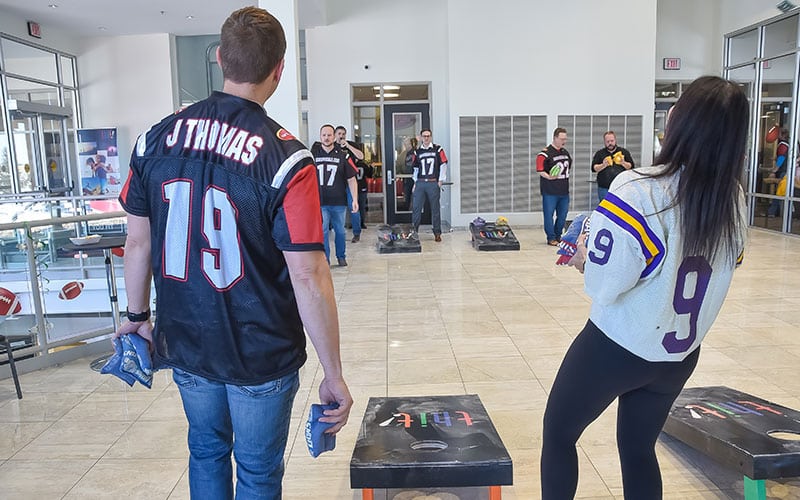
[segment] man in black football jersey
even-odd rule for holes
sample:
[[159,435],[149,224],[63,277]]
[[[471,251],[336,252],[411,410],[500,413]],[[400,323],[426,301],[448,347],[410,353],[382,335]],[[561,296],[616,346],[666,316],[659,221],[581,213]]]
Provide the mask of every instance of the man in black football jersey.
[[436,242],[441,242],[441,214],[440,201],[441,187],[446,178],[446,172],[448,161],[442,146],[432,143],[432,133],[430,129],[423,129],[420,133],[422,144],[414,152],[412,159],[413,168],[412,177],[414,182],[413,193],[412,224],[416,233],[421,222],[423,208],[426,198],[430,205],[434,237]]
[[542,200],[544,229],[547,237],[547,245],[558,246],[569,209],[569,179],[572,163],[572,159],[569,153],[564,147],[567,141],[567,131],[560,127],[554,130],[552,143],[538,153],[536,160],[536,170],[540,177],[540,189]]
[[[367,164],[364,160],[365,157],[363,152],[357,144],[351,141],[347,140],[347,131],[344,126],[340,125],[335,128],[335,141],[342,150],[348,152],[354,159],[357,171],[356,180],[357,180],[358,202],[359,210],[351,213],[351,224],[353,232],[352,244],[360,241],[361,230],[366,228],[365,222],[366,218],[367,198],[367,178],[372,176],[372,167]],[[348,205],[352,207],[352,198],[348,189]]]
[[[131,157],[130,172],[119,200],[129,215],[124,275],[128,301],[127,320],[116,334],[137,333],[150,341],[156,367],[172,368],[188,422],[189,484],[192,498],[233,499],[231,451],[237,463],[236,497],[280,499],[283,461],[294,397],[299,385],[298,370],[307,359],[304,328],[313,342],[325,375],[318,389],[321,402],[339,404],[338,409],[326,410],[321,421],[334,424],[327,432],[336,433],[347,422],[352,400],[342,375],[337,314],[330,271],[324,259],[316,168],[309,150],[266,114],[263,105],[276,89],[284,67],[285,37],[280,23],[266,11],[251,6],[234,12],[223,24],[217,58],[224,75],[223,90],[160,121],[139,137]],[[155,281],[158,316],[154,330],[149,320],[150,280]]]
[[614,178],[622,172],[635,167],[634,161],[629,151],[626,149],[617,145],[616,139],[616,135],[614,131],[608,131],[603,134],[604,147],[595,153],[592,162],[592,171],[597,173],[598,202],[602,202],[607,193]]
[[[351,156],[337,145],[334,140],[335,133],[333,125],[326,124],[320,128],[320,142],[315,143],[312,147],[311,152],[315,160],[317,169],[322,213],[322,225],[325,255],[329,262],[329,227],[333,227],[335,238],[335,251],[339,266],[347,266],[346,255],[346,234],[344,225],[347,206],[351,205],[351,212],[355,214],[359,210],[357,194],[357,184],[356,180],[357,168]],[[352,200],[352,204],[348,204],[348,191]]]

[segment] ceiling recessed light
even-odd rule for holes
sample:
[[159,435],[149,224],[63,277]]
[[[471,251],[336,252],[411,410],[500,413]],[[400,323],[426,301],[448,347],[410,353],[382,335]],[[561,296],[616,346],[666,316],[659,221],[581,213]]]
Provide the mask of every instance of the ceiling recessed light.
[[107,27],[103,26],[100,26],[99,25],[98,30],[103,31],[107,31]]
[[58,5],[56,4],[49,4],[48,7],[50,8],[54,8],[52,9],[58,8]]
[[186,18],[188,20],[193,20],[194,18],[194,16],[192,15],[187,15]]

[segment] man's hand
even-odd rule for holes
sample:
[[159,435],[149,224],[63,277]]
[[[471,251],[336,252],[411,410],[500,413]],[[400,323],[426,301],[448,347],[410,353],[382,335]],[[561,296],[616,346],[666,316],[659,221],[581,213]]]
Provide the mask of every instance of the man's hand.
[[153,337],[152,339],[153,323],[149,320],[142,322],[135,322],[125,321],[120,327],[118,331],[113,334],[114,339],[115,338],[132,333],[136,333],[149,342],[151,352],[153,352]]
[[325,432],[329,434],[335,434],[347,423],[352,405],[353,401],[345,381],[341,378],[329,378],[325,377],[322,381],[319,387],[319,394],[320,400],[323,404],[338,403],[339,407],[334,410],[324,410],[324,416],[320,418],[320,422],[331,423],[335,424]]
[[359,211],[359,205],[357,200],[353,198],[351,214],[352,213],[358,213]]

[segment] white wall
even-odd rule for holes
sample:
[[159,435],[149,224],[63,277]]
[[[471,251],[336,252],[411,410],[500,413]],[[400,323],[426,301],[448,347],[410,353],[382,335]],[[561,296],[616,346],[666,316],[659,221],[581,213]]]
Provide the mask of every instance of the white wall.
[[84,39],[78,55],[78,69],[82,90],[81,98],[83,128],[118,127],[121,175],[126,176],[132,148],[138,135],[175,110],[171,61],[171,44],[169,34],[93,38]]
[[[588,114],[643,115],[644,138],[652,128],[656,18],[656,0],[577,0],[559,3],[529,2],[493,2],[491,20],[486,13],[487,2],[480,0],[449,0],[449,116],[451,125],[451,159],[455,167],[452,220],[454,225],[466,225],[476,214],[460,214],[457,125],[459,115],[548,115],[548,130],[555,128],[558,114]],[[541,224],[541,214],[512,215],[511,224]],[[643,159],[651,156],[652,146],[645,138],[643,145]],[[617,29],[625,36],[606,36],[601,31]]]
[[[657,31],[655,80],[691,81],[700,76],[710,74],[717,75],[721,74],[722,49],[722,37],[719,33],[719,22],[720,2],[725,0],[657,0]],[[681,58],[681,70],[663,70],[663,58],[676,57]]]
[[[447,114],[448,91],[447,76],[448,43],[447,34],[447,10],[445,1],[409,0],[401,2],[394,0],[337,0],[335,6],[331,3],[327,15],[328,25],[307,29],[306,36],[308,67],[309,115],[309,141],[319,140],[318,130],[324,123],[343,124],[352,133],[352,114],[350,106],[350,84],[431,82],[431,127],[437,143],[448,148],[449,126]],[[427,22],[421,25],[420,18],[423,14]]]
[[42,25],[41,30],[42,38],[35,38],[28,35],[27,26],[27,20],[16,15],[5,11],[0,11],[0,31],[7,34],[26,40],[27,42],[59,50],[75,56],[78,45],[76,38],[65,34],[57,29],[47,25]]
[[719,39],[725,34],[781,14],[781,12],[776,7],[780,0],[720,0],[719,31]]

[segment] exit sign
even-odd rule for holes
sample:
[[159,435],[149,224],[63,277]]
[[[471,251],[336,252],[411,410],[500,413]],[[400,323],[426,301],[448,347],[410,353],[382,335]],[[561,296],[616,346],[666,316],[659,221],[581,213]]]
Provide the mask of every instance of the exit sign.
[[41,29],[39,24],[33,21],[28,21],[27,24],[29,36],[37,38],[41,38]]
[[680,70],[681,62],[681,58],[663,58],[663,70]]

